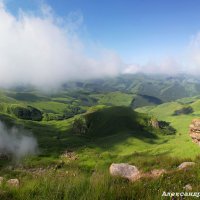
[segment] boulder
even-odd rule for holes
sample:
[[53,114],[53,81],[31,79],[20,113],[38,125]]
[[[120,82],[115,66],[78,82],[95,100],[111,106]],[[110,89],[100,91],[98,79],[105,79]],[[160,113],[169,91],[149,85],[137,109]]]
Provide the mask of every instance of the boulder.
[[9,179],[7,182],[8,185],[12,187],[19,187],[19,180],[17,179]]
[[178,166],[179,171],[180,170],[185,169],[195,165],[195,162],[184,162],[182,163]]
[[116,176],[120,177],[125,178],[131,181],[135,181],[139,179],[140,179],[141,175],[141,174],[137,167],[132,165],[130,165],[126,163],[115,163],[111,164],[111,165],[109,169],[109,171],[112,176]]

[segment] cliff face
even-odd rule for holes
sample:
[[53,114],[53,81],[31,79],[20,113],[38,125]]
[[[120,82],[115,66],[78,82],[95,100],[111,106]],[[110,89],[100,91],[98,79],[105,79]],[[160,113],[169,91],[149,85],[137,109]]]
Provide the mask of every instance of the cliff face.
[[190,125],[190,128],[189,133],[193,141],[194,142],[198,144],[199,146],[200,144],[200,119],[194,119]]

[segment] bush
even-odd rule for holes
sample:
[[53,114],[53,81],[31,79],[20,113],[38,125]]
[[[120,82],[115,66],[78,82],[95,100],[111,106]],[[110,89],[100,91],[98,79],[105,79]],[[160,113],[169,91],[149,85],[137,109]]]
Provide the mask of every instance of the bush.
[[73,131],[75,134],[84,135],[86,134],[88,129],[85,118],[81,117],[76,119],[75,118],[73,125]]
[[188,114],[193,113],[193,108],[189,106],[188,107],[184,107],[178,110],[174,111],[173,115],[176,116],[177,115]]
[[43,118],[43,120],[47,121],[56,120],[63,120],[64,118],[64,116],[59,114],[49,113],[44,113]]
[[11,108],[13,114],[17,117],[21,119],[29,120],[40,121],[42,120],[42,115],[41,111],[31,106],[24,107],[16,106],[18,107]]
[[158,122],[159,124],[159,128],[162,129],[162,132],[167,135],[171,135],[176,133],[176,129],[175,129],[171,126],[169,122],[164,121],[160,121]]
[[78,114],[81,114],[87,111],[81,108],[82,107],[74,106],[69,106],[67,110],[64,111],[64,118],[67,119],[72,117]]

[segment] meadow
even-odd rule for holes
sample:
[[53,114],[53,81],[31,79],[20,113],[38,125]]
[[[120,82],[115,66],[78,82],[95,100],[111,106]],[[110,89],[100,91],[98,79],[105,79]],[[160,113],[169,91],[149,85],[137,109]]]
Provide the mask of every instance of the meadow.
[[[184,191],[183,187],[187,184],[191,184],[194,191],[199,191],[200,187],[199,154],[200,151],[199,146],[193,143],[188,133],[190,122],[195,118],[200,116],[199,108],[200,104],[199,96],[182,99],[154,106],[149,106],[138,108],[135,111],[127,105],[130,101],[127,96],[120,96],[120,93],[110,93],[111,96],[115,95],[113,102],[114,106],[110,104],[110,96],[105,98],[105,94],[99,95],[90,94],[88,101],[91,105],[84,103],[87,101],[82,96],[80,99],[64,94],[57,96],[44,96],[42,97],[35,93],[30,95],[18,94],[17,98],[13,95],[7,95],[2,91],[1,98],[1,112],[0,119],[10,127],[14,126],[21,127],[32,132],[37,139],[39,147],[39,154],[26,157],[19,161],[0,161],[0,175],[6,179],[11,178],[18,178],[20,181],[20,188],[14,188],[8,187],[5,182],[2,184],[0,192],[0,199],[11,200],[18,199],[22,200],[34,199],[43,200],[50,199],[54,200],[69,199],[86,199],[84,200],[105,199],[170,199],[170,197],[162,197],[163,191]],[[148,172],[153,169],[165,169],[171,172],[155,179],[149,178],[143,178],[137,182],[131,183],[124,179],[109,176],[109,166],[113,163],[120,163],[122,162],[132,164],[138,167],[141,171]],[[44,118],[40,121],[19,119],[10,108],[31,106],[42,111],[43,116],[46,114],[58,115],[62,116],[69,107],[64,102],[72,101],[72,105],[77,106],[76,101],[85,112],[76,114],[72,117],[60,119],[48,119]],[[170,123],[170,125],[176,129],[176,134],[164,134],[162,130],[156,130],[147,126],[147,120],[151,118],[156,118]],[[91,125],[88,134],[82,135],[73,133],[73,126],[74,120],[81,117],[87,117]],[[185,171],[177,171],[177,166],[185,161],[195,161],[196,165]],[[193,109],[192,113],[186,114],[174,115],[175,111],[184,107],[189,105]],[[61,156],[67,151],[72,153],[72,157],[65,157]],[[99,103],[94,104],[94,96],[101,99]],[[128,101],[123,102],[125,97]]]

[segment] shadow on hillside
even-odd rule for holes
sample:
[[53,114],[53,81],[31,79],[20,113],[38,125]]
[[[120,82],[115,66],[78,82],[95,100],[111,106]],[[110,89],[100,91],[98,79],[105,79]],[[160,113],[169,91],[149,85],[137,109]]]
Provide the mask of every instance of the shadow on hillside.
[[[97,147],[104,149],[108,149],[119,144],[122,144],[130,146],[134,144],[134,138],[138,140],[138,139],[146,143],[153,144],[160,143],[159,136],[152,130],[147,130],[141,127],[136,131],[132,131],[128,130],[119,132],[115,134],[104,135],[101,137],[82,136],[73,134],[70,126],[65,128],[61,130],[60,127],[56,127],[54,123],[49,123],[37,122],[25,120],[18,120],[7,115],[0,115],[0,120],[7,124],[8,127],[18,126],[23,128],[27,130],[37,138],[39,148],[40,152],[40,156],[47,156],[56,157],[65,151],[70,149],[73,150],[77,150],[86,146]],[[131,139],[131,142],[128,140]]]
[[48,100],[50,99],[46,97],[42,97],[35,94],[23,92],[18,92],[20,93],[7,93],[7,96],[17,100],[20,101],[26,101],[30,102],[43,101]]
[[93,144],[105,150],[106,149],[112,148],[115,146],[122,144],[125,146],[133,146],[134,144],[134,138],[136,143],[140,140],[145,143],[151,144],[155,144],[160,142],[158,136],[150,132],[146,131],[144,135],[144,132],[132,132],[128,131],[130,132],[122,132],[117,134],[111,135],[102,138],[94,139],[94,137],[91,141]]

